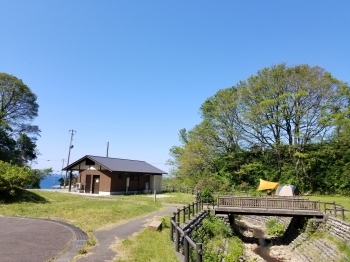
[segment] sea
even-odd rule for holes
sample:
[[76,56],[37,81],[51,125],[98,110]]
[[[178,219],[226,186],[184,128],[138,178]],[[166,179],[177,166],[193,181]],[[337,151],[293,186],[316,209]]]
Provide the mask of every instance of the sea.
[[[52,174],[47,176],[42,180],[41,180],[40,184],[40,188],[43,189],[52,189],[54,185],[55,186],[59,186],[60,184],[60,182],[58,181],[61,177],[61,174]],[[63,177],[64,175],[64,174],[62,175]]]

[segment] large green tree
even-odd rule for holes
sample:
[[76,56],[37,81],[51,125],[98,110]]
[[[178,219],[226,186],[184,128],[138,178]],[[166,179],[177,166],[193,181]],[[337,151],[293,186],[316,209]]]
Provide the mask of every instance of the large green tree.
[[37,152],[35,141],[40,132],[39,127],[31,123],[38,114],[38,109],[37,98],[30,88],[19,79],[14,76],[4,73],[0,73],[0,142],[1,146],[0,151],[0,160],[9,161],[19,164],[24,164],[36,158]]
[[[344,181],[337,186],[344,189],[350,186],[343,177],[348,175],[344,168],[346,161],[347,152],[344,145],[349,145],[350,116],[349,101],[349,86],[336,78],[322,68],[303,65],[288,67],[285,63],[260,70],[254,75],[230,88],[220,90],[201,105],[202,122],[189,131],[181,130],[180,135],[181,146],[172,147],[171,152],[172,159],[168,162],[174,167],[176,177],[191,178],[194,185],[209,178],[218,182],[219,186],[228,183],[236,186],[242,184],[254,185],[262,178],[274,180],[278,180],[283,183],[293,183],[299,185],[302,190],[319,190],[335,181]],[[336,159],[343,154],[342,160]]]
[[281,146],[286,145],[291,146],[295,161],[295,171],[298,178],[300,172],[307,176],[304,159],[306,157],[305,152],[305,146],[317,141],[322,141],[325,137],[334,127],[329,119],[331,115],[335,112],[343,110],[346,106],[341,92],[345,84],[333,77],[323,69],[319,67],[311,67],[307,65],[301,65],[293,67],[288,67],[284,64],[269,68],[265,68],[259,71],[256,75],[249,78],[245,81],[240,82],[238,86],[241,91],[240,107],[241,119],[240,127],[243,129],[247,140],[260,145],[275,150],[278,161],[278,167],[280,174],[282,171],[282,163]]

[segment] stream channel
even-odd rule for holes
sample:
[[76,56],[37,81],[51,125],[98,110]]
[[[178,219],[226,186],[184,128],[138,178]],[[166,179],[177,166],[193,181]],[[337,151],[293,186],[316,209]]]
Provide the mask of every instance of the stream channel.
[[268,262],[282,262],[284,261],[271,256],[270,253],[270,247],[272,243],[270,239],[267,239],[266,240],[264,231],[258,228],[252,228],[251,231],[253,233],[253,237],[258,239],[259,245],[258,243],[258,247],[257,247],[253,250],[255,254],[259,255],[262,258]]
[[[252,252],[257,256],[268,262],[281,262],[285,261],[284,259],[275,257],[270,255],[270,249],[273,244],[273,243],[272,239],[267,236],[266,235],[264,231],[259,226],[250,224],[249,221],[244,220],[238,221],[236,219],[235,223],[237,227],[238,226],[240,232],[243,236],[243,242],[246,243],[252,242],[258,244],[255,248],[251,249]],[[248,240],[250,241],[246,242],[245,242],[244,238],[250,239]]]

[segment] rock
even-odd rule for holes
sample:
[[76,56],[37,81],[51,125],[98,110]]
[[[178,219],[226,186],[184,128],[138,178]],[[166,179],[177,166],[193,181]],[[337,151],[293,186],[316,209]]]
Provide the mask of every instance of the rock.
[[149,225],[148,227],[149,229],[154,231],[159,230],[163,229],[162,228],[162,222],[160,221],[152,221]]

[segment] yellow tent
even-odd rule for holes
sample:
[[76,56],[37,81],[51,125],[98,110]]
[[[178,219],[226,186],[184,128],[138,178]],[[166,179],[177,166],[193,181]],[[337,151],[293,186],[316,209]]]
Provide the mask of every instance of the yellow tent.
[[279,182],[273,182],[267,181],[260,179],[260,184],[258,188],[258,190],[270,190],[274,189],[273,190],[277,188],[280,184]]

